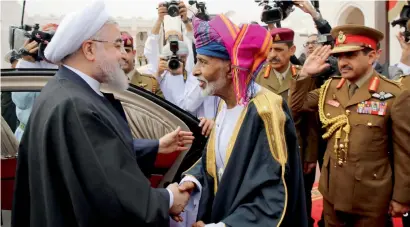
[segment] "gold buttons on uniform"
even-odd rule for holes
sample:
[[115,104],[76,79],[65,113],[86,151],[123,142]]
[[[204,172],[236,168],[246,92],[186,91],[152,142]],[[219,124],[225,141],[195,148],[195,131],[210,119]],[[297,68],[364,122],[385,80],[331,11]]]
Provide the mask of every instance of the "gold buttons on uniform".
[[351,111],[350,110],[346,110],[346,115],[349,115]]
[[331,116],[331,114],[329,113],[327,113],[326,116]]
[[375,173],[373,176],[374,180],[375,179],[377,178],[377,174]]
[[371,127],[373,125],[371,124],[373,123],[369,122],[368,121],[367,126]]
[[341,144],[338,146],[342,149],[345,147],[343,146],[345,145]]

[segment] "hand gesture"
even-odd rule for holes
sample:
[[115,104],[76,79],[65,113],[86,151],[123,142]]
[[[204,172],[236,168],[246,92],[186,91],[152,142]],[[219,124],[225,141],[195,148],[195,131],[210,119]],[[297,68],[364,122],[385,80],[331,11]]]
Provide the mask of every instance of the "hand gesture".
[[211,119],[207,119],[202,117],[198,119],[200,119],[200,122],[199,127],[202,127],[202,135],[206,136],[207,137],[209,136],[212,130],[214,125],[214,121]]
[[[186,181],[182,183],[178,186],[178,188],[181,193],[186,192],[190,195],[192,192],[196,187],[196,185],[192,182],[190,181]],[[183,220],[181,216],[179,215],[172,215],[171,217],[174,221],[178,222],[182,222]]]
[[295,6],[299,8],[306,13],[311,14],[316,12],[316,11],[313,6],[308,2],[310,1],[302,0],[293,0]]
[[164,59],[160,59],[157,72],[157,76],[161,76],[165,71],[168,71],[168,62]]
[[194,227],[205,227],[205,223],[201,221],[199,221],[195,223],[191,226]]
[[[30,40],[26,40],[23,47],[27,52],[31,54],[36,54],[34,53],[38,52],[39,47],[38,43],[34,40],[31,42],[28,41]],[[22,58],[23,59],[30,62],[35,62],[35,59],[30,55],[23,55]]]
[[158,8],[158,20],[163,21],[164,17],[164,16],[168,14],[168,9],[165,7],[163,2],[161,3],[159,3],[157,10]]
[[299,75],[301,79],[305,78],[309,76],[315,75],[323,71],[330,66],[326,61],[330,55],[331,51],[331,46],[327,45],[323,46],[315,49],[312,54],[310,54],[308,58],[307,58]]
[[177,151],[185,151],[189,149],[184,145],[191,144],[193,143],[194,137],[192,136],[192,132],[180,131],[182,130],[179,126],[176,130],[160,138],[159,143],[159,150],[158,152],[162,154],[168,154]]
[[189,199],[190,196],[188,192],[181,192],[178,188],[178,184],[176,183],[172,183],[174,184],[170,184],[167,188],[168,189],[173,193],[174,201],[173,199],[173,204],[169,211],[169,213],[173,216],[179,216],[182,211],[183,213],[184,209],[188,203]]
[[188,19],[187,14],[187,9],[185,3],[182,1],[180,1],[179,4],[179,13],[181,17],[182,20],[185,21]]
[[410,43],[406,42],[403,33],[399,32],[396,36],[400,44],[402,51],[401,59],[400,61],[405,64],[408,65],[410,65]]
[[410,211],[410,207],[406,205],[398,203],[398,202],[392,200],[390,203],[389,209],[388,213],[393,217],[400,217],[404,215],[402,214],[408,213]]

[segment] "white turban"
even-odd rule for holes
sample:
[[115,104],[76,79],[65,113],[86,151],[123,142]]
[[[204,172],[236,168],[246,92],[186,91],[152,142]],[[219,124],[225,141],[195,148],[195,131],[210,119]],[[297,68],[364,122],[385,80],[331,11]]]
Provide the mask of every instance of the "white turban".
[[83,42],[97,33],[107,21],[110,17],[105,9],[105,4],[102,0],[97,0],[81,10],[71,13],[64,17],[51,41],[47,46],[44,53],[47,60],[57,64],[65,57],[73,53],[80,48]]
[[[189,50],[186,44],[182,41],[178,41],[178,48],[177,55],[179,56],[183,55],[187,55],[189,54]],[[160,57],[163,58],[171,57],[173,54],[171,50],[170,51],[170,46],[169,41],[163,48]]]

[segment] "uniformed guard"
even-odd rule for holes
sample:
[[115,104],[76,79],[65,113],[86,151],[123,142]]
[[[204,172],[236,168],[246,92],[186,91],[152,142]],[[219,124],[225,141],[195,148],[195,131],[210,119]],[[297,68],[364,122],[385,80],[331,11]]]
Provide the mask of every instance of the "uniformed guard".
[[[385,226],[388,213],[396,218],[408,212],[410,203],[410,148],[409,144],[410,126],[410,90],[405,90],[400,83],[388,80],[373,70],[372,65],[376,58],[376,43],[383,39],[383,34],[375,29],[358,25],[345,25],[334,28],[331,33],[336,40],[335,47],[325,46],[317,49],[309,56],[300,72],[292,82],[290,104],[294,116],[303,111],[318,111],[321,122],[326,131],[323,136],[328,142],[320,179],[319,189],[324,198],[324,213],[326,226]],[[338,65],[342,76],[329,79],[320,89],[308,92],[309,78],[327,67],[326,60],[331,53],[338,58]]]
[[132,36],[127,32],[121,32],[123,43],[124,41],[124,47],[127,53],[123,58],[125,62],[125,66],[122,68],[127,75],[129,79],[131,84],[145,89],[163,98],[163,94],[158,83],[156,79],[153,75],[139,73],[135,68],[135,58],[136,50],[134,49],[134,45]]
[[298,70],[300,69],[300,66],[293,65],[290,61],[291,56],[293,56],[295,52],[296,48],[293,43],[294,39],[294,31],[290,29],[286,28],[277,28],[270,31],[273,38],[273,41],[270,52],[267,59],[267,63],[263,65],[263,67],[258,75],[257,74],[256,82],[262,86],[270,90],[275,93],[280,95],[286,100],[288,99],[288,95],[289,85],[292,78],[292,75],[296,75]]

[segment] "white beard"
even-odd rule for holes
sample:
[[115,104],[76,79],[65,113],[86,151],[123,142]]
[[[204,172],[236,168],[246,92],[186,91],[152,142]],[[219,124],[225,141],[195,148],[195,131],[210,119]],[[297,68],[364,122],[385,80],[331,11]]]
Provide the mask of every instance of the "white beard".
[[97,62],[98,66],[100,69],[102,73],[102,79],[103,83],[108,85],[109,88],[122,91],[126,90],[129,86],[128,82],[128,78],[124,71],[123,71],[120,63],[116,62],[111,62],[106,58],[104,54],[100,52],[98,55]]
[[210,82],[203,77],[204,76],[199,76],[199,79],[204,82],[206,83],[205,89],[202,89],[202,95],[205,96],[212,96],[214,95],[216,90],[220,89],[225,86],[226,82],[226,79],[219,77],[216,81],[212,82]]

